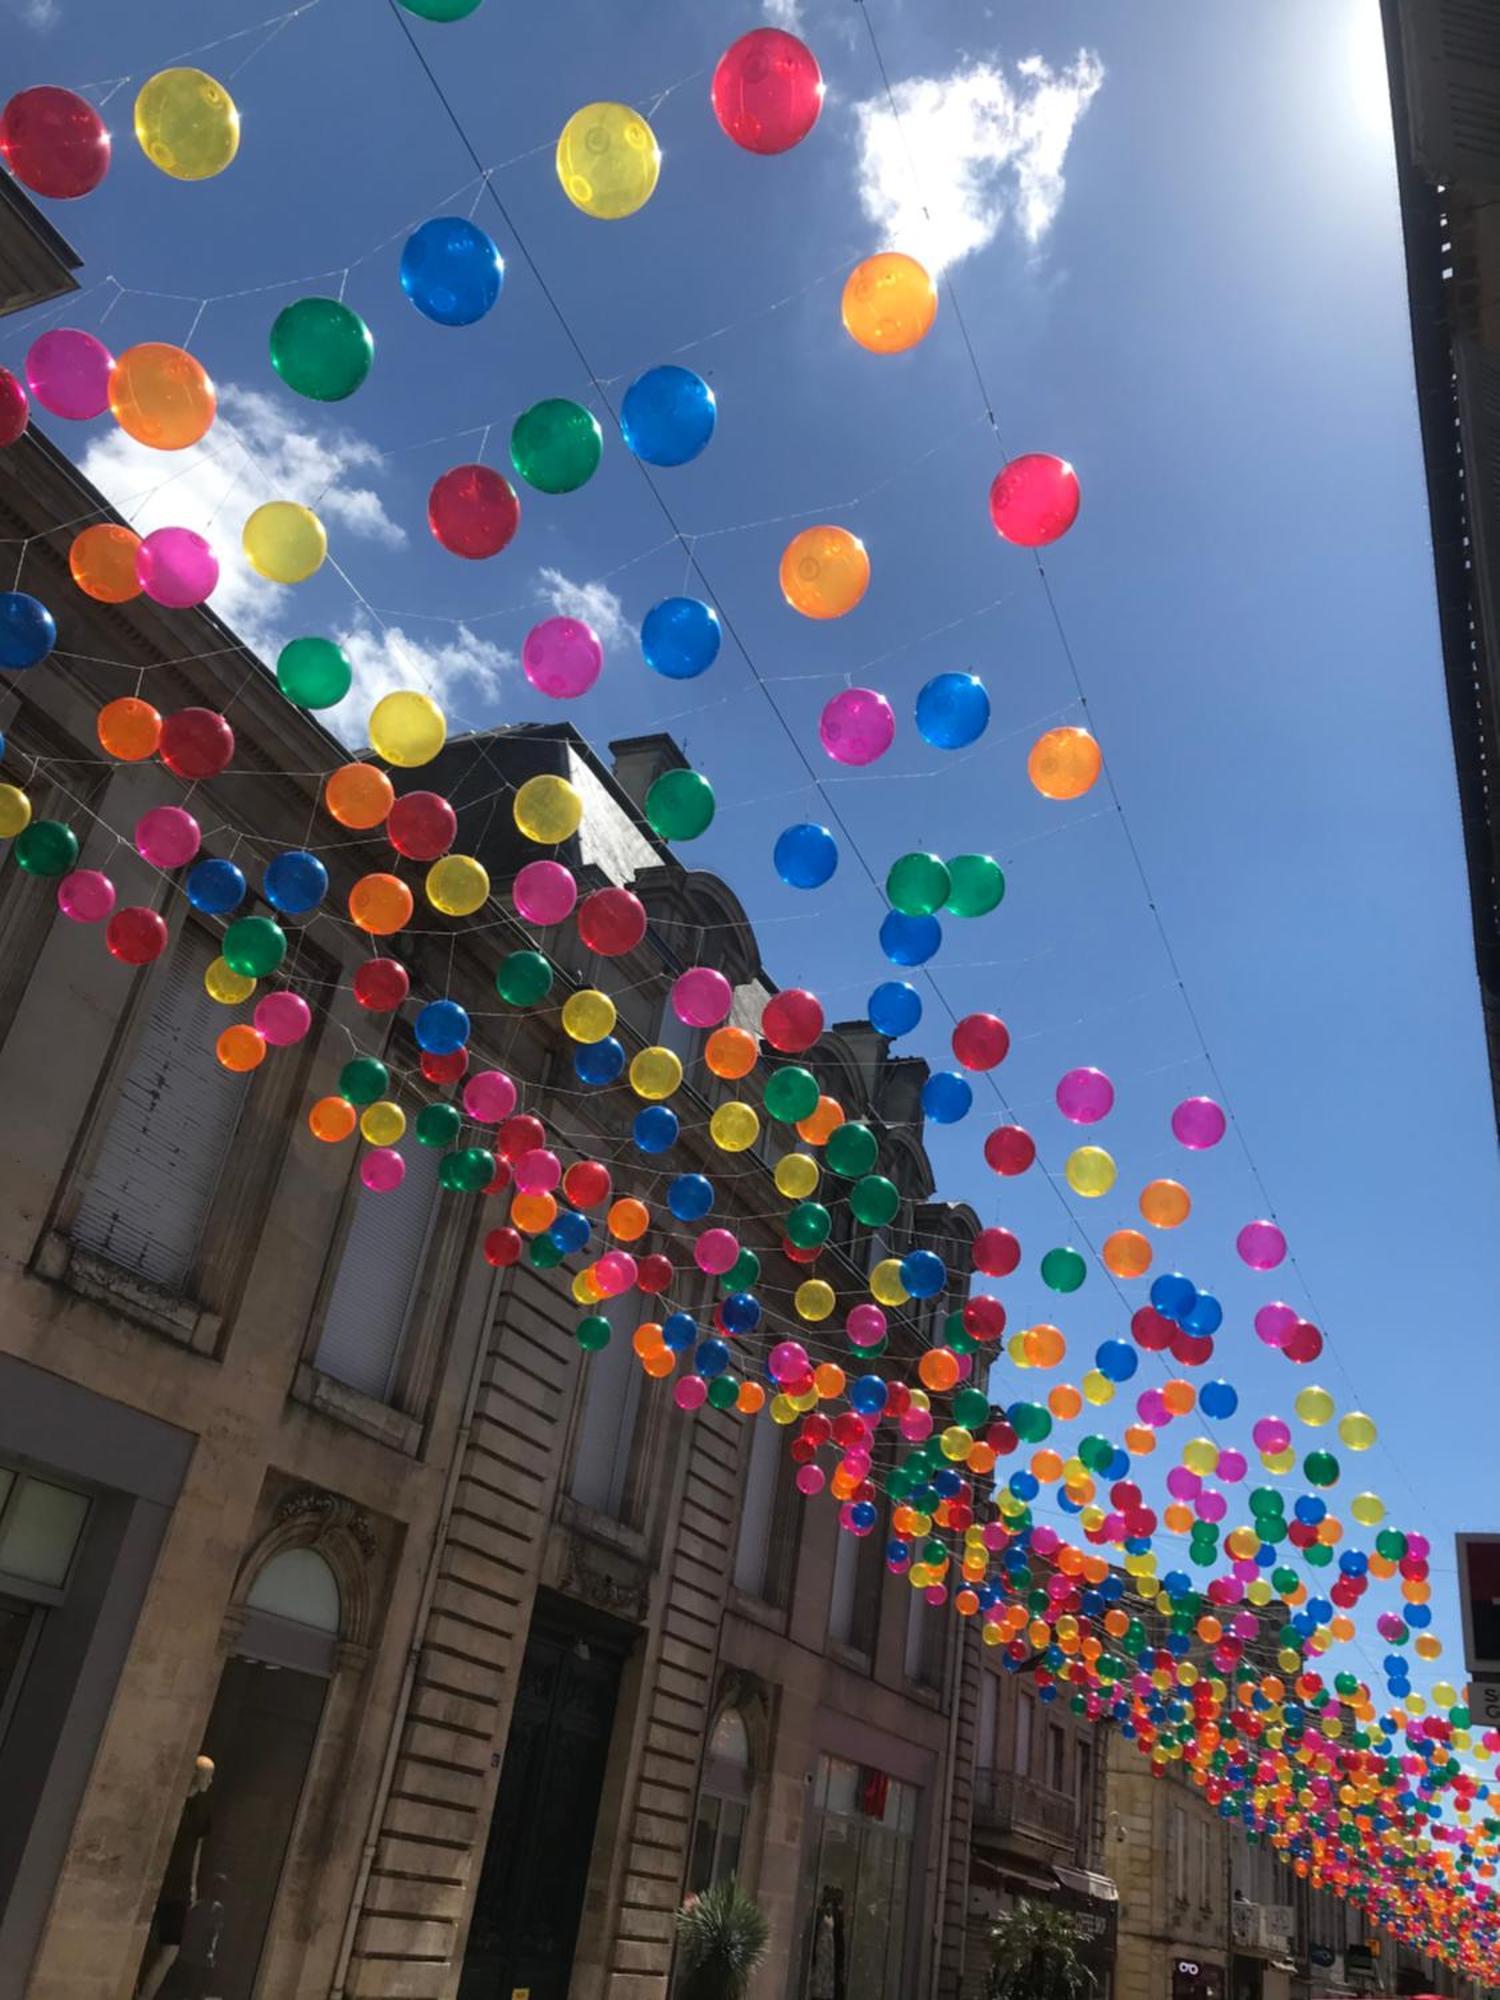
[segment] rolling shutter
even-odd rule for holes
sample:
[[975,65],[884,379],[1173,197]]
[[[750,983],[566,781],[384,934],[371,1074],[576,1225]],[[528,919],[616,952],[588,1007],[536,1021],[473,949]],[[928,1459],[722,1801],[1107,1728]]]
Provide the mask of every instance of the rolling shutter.
[[313,1365],[322,1372],[380,1401],[388,1397],[436,1212],[441,1149],[412,1142],[403,1149],[407,1172],[400,1187],[388,1193],[373,1193],[360,1184],[328,1303]]

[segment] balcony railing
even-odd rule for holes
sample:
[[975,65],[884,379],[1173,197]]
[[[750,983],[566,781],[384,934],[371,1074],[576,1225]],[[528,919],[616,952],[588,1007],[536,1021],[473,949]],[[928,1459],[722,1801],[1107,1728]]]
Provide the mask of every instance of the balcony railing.
[[999,1831],[1012,1831],[1030,1835],[1071,1850],[1078,1834],[1078,1810],[1075,1798],[1055,1791],[1028,1776],[1010,1771],[978,1770],[975,1777],[975,1813],[977,1825]]

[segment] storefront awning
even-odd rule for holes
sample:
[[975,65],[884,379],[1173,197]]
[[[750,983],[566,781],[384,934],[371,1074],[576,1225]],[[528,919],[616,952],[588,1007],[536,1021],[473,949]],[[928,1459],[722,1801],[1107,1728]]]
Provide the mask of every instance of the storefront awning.
[[970,1879],[974,1884],[997,1889],[1021,1889],[1051,1894],[1057,1885],[1052,1876],[1042,1871],[1040,1864],[1029,1865],[1024,1861],[992,1858],[971,1852]]
[[1119,1901],[1118,1887],[1111,1878],[1095,1871],[1054,1863],[1053,1872],[1060,1885],[1076,1894],[1111,1903]]

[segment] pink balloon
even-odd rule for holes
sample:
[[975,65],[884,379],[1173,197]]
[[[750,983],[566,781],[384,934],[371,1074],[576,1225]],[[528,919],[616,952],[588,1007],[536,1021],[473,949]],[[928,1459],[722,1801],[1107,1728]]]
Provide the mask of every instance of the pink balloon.
[[142,857],[153,866],[165,869],[178,868],[193,860],[201,846],[201,830],[195,817],[182,807],[162,806],[146,811],[137,823],[134,835],[135,846]]
[[834,696],[823,708],[819,729],[822,746],[831,758],[845,765],[862,766],[876,761],[890,748],[895,732],[895,718],[889,703],[880,692],[864,688],[849,688]]
[[1171,1128],[1179,1143],[1192,1150],[1205,1150],[1217,1145],[1223,1139],[1227,1126],[1227,1118],[1222,1108],[1211,1098],[1201,1096],[1184,1100],[1177,1105],[1171,1116]]
[[1273,1221],[1261,1219],[1246,1224],[1238,1233],[1236,1245],[1239,1256],[1246,1265],[1258,1271],[1269,1271],[1280,1265],[1285,1258],[1287,1247],[1285,1235]]
[[1201,1476],[1185,1466],[1179,1465],[1172,1468],[1167,1475],[1166,1485],[1173,1498],[1185,1502],[1195,1500],[1202,1490],[1203,1482]]
[[1207,1522],[1216,1523],[1223,1520],[1227,1512],[1227,1500],[1223,1494],[1213,1489],[1204,1489],[1199,1495],[1195,1503],[1195,1510],[1199,1519]]
[[1091,1124],[1102,1120],[1112,1109],[1115,1098],[1114,1086],[1106,1074],[1096,1068],[1079,1068],[1066,1073],[1057,1084],[1055,1096],[1059,1111],[1072,1122],[1079,1124]]
[[99,870],[77,869],[64,876],[57,886],[56,899],[60,912],[72,921],[82,923],[95,923],[108,919],[116,906],[116,890],[110,878]]
[[1254,1318],[1254,1327],[1257,1335],[1266,1346],[1282,1348],[1299,1318],[1295,1310],[1283,1302],[1273,1301],[1259,1307]]
[[1290,1426],[1278,1417],[1268,1415],[1258,1419],[1253,1428],[1252,1438],[1256,1448],[1260,1451],[1272,1454],[1284,1451],[1292,1440]]
[[935,1426],[931,1412],[917,1408],[911,1408],[904,1412],[897,1422],[904,1442],[919,1443],[930,1437]]
[[560,616],[542,621],[529,632],[523,644],[522,664],[527,680],[541,693],[553,699],[573,699],[587,692],[599,677],[603,663],[603,646],[592,628],[581,620]]
[[674,1399],[678,1407],[685,1411],[692,1411],[701,1407],[707,1398],[707,1381],[699,1375],[689,1375],[679,1379],[674,1388]]
[[299,995],[283,990],[267,994],[258,1001],[253,1014],[253,1024],[270,1046],[293,1046],[307,1035],[312,1025],[312,1014],[307,1002]]
[[578,898],[577,882],[568,867],[554,860],[537,860],[527,864],[516,874],[512,886],[512,897],[517,913],[526,921],[543,927],[562,922],[572,913]]
[[1244,1478],[1247,1468],[1247,1463],[1243,1454],[1232,1446],[1221,1451],[1215,1475],[1222,1483],[1233,1484]]
[[696,1240],[694,1255],[699,1269],[709,1275],[721,1275],[733,1267],[740,1254],[739,1241],[733,1232],[723,1227],[712,1227],[702,1232]]
[[780,1383],[795,1380],[809,1373],[811,1365],[806,1350],[799,1341],[786,1340],[778,1343],[771,1349],[767,1363],[772,1379]]
[[463,1106],[468,1117],[480,1123],[497,1124],[509,1117],[517,1101],[517,1089],[512,1079],[504,1071],[489,1070],[476,1073],[466,1081],[463,1093]]
[[403,1155],[391,1148],[375,1148],[366,1153],[361,1162],[360,1173],[363,1185],[372,1192],[381,1193],[392,1191],[400,1186],[405,1177],[406,1167]]
[[77,329],[61,328],[40,335],[29,348],[24,365],[31,396],[48,413],[71,421],[86,421],[104,414],[109,406],[109,378],[115,358],[104,344],[92,335]]
[[630,1253],[620,1250],[611,1250],[604,1253],[594,1264],[595,1279],[607,1298],[617,1296],[633,1288],[639,1275],[637,1260]]
[[861,1303],[851,1308],[846,1319],[846,1330],[852,1343],[858,1346],[871,1346],[877,1344],[887,1333],[887,1316],[877,1304]]
[[524,1193],[549,1193],[557,1187],[561,1179],[561,1165],[556,1154],[545,1148],[537,1147],[525,1152],[514,1163],[515,1188]]
[[826,1481],[826,1475],[820,1467],[812,1463],[800,1466],[796,1475],[796,1484],[799,1491],[806,1497],[811,1497],[822,1491]]
[[672,1005],[678,1019],[686,1025],[695,1028],[713,1028],[727,1019],[733,1003],[733,989],[723,974],[710,967],[698,966],[683,972],[674,983],[671,994]]
[[202,605],[218,585],[220,570],[218,558],[207,540],[190,529],[166,526],[144,537],[136,553],[136,576],[146,596],[166,608],[185,609]]

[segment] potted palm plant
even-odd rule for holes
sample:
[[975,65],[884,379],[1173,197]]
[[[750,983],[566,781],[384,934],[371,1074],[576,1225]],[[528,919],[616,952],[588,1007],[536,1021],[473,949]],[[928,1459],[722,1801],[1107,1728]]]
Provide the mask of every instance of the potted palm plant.
[[766,1953],[769,1940],[769,1923],[759,1904],[731,1877],[686,1900],[676,1916],[677,1962],[675,2000],[743,2000],[751,1975]]
[[1077,1918],[1067,1911],[1045,1903],[1022,1900],[999,1917],[991,1932],[991,1962],[988,1990],[989,2000],[1085,2000],[1095,1983],[1081,1956],[1085,1935]]

